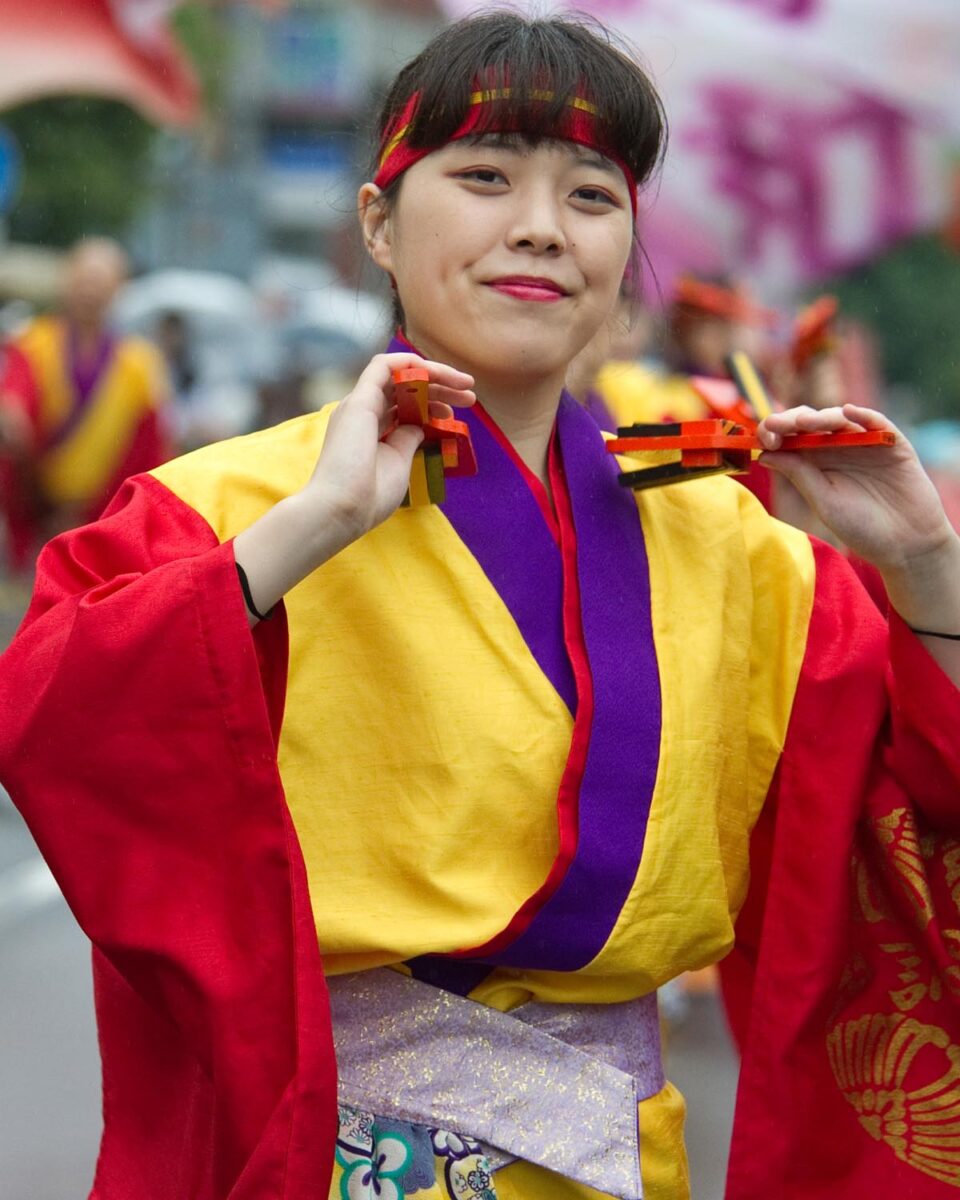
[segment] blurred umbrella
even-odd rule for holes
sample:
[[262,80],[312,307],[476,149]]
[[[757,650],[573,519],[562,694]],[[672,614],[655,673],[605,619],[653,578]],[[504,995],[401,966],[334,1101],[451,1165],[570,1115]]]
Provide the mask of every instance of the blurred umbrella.
[[259,261],[252,272],[250,283],[265,314],[278,321],[293,317],[300,309],[303,303],[320,290],[335,283],[335,271],[329,263],[319,260],[280,255],[271,255]]
[[151,337],[156,336],[161,318],[167,313],[177,313],[187,325],[202,376],[207,380],[257,380],[273,374],[277,370],[279,347],[275,331],[264,322],[255,294],[248,285],[229,275],[211,271],[170,269],[144,275],[127,284],[114,305],[114,319],[122,329]]
[[281,334],[285,351],[292,366],[303,374],[329,367],[352,366],[380,351],[389,337],[390,325],[389,304],[385,301],[372,295],[336,285],[329,285],[303,296],[295,311],[283,326]]
[[244,282],[220,272],[171,269],[153,272],[135,279],[126,286],[117,301],[115,315],[123,327],[142,330],[150,327],[164,311],[177,311],[190,320],[191,324],[222,328],[237,327],[250,329],[256,325],[258,318],[257,304],[253,291]]
[[[778,300],[797,286],[845,270],[902,236],[941,222],[947,208],[946,144],[960,137],[960,2],[951,0],[724,0],[518,0],[518,6],[536,12],[569,8],[594,15],[626,37],[641,52],[665,98],[670,126],[670,147],[663,175],[646,199],[640,232],[665,291],[679,268],[744,271],[757,281],[769,300]],[[450,17],[477,10],[476,0],[442,0]]]
[[[952,474],[955,479],[960,479],[960,422],[954,420],[942,419],[928,422],[914,427],[910,430],[911,442],[926,467],[945,471]],[[955,510],[960,516],[960,503],[955,503]]]

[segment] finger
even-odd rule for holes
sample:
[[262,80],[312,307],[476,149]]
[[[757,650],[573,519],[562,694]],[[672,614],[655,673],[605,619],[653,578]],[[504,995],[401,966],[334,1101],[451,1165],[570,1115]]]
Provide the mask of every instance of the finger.
[[842,408],[834,408],[819,410],[804,406],[779,413],[771,414],[759,425],[756,433],[764,449],[775,450],[781,445],[783,437],[799,433],[861,432],[864,427],[846,416]]
[[392,383],[392,372],[397,369],[410,368],[419,368],[428,371],[431,385],[437,385],[459,392],[472,389],[474,382],[473,376],[447,364],[423,358],[411,353],[395,352],[376,356],[362,373],[361,379],[369,373],[372,379],[385,388]]
[[775,453],[762,453],[758,460],[766,468],[787,478],[809,503],[817,482],[821,477],[821,473],[817,466],[810,461],[809,457],[801,453],[780,451]]
[[891,431],[903,437],[901,432],[893,422],[883,414],[876,410],[851,404],[845,404],[842,411],[849,419],[855,421],[865,429]]
[[789,432],[796,428],[804,431],[842,429],[855,423],[845,414],[844,408],[836,407],[818,409],[808,406],[800,406],[780,413],[773,413],[765,419],[764,424],[769,428],[781,433]]
[[429,417],[433,419],[448,420],[454,418],[454,409],[450,404],[442,402],[438,400],[431,399],[429,403]]
[[[430,392],[430,415],[442,417],[446,419],[455,415],[452,409],[470,407],[477,402],[477,398],[473,390],[458,391],[438,386],[431,385]],[[434,406],[438,406],[438,411],[434,412]]]
[[391,373],[396,369],[416,367],[426,369],[430,375],[431,387],[437,385],[458,395],[472,394],[473,377],[448,365],[421,358],[413,353],[397,353],[376,355],[364,369],[346,400],[353,407],[371,409],[381,418],[391,403],[393,386]]
[[397,424],[398,412],[396,405],[390,405],[384,413],[380,416],[378,421],[379,427],[378,438],[384,441],[384,436],[391,428]]
[[406,462],[408,469],[412,464],[413,456],[423,441],[424,433],[421,427],[413,425],[400,425],[385,438],[382,444],[396,451]]
[[449,365],[431,360],[420,360],[420,364],[430,372],[431,382],[458,391],[471,390],[475,381],[473,376]]
[[847,418],[842,408],[837,407],[820,410],[805,408],[798,416],[798,427],[801,431],[810,432],[841,432],[862,431],[862,426]]

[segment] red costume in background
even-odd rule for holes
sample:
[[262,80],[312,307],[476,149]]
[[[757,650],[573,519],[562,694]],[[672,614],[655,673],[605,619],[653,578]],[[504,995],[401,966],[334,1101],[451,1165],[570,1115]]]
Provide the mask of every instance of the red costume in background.
[[36,381],[26,357],[15,345],[8,344],[0,348],[0,419],[9,423],[12,441],[0,448],[0,512],[6,525],[7,558],[11,569],[19,571],[28,565],[38,541],[38,515],[36,487],[31,467],[39,434],[40,398]]
[[164,424],[163,409],[170,396],[166,371],[158,350],[144,339],[104,333],[92,351],[82,354],[73,326],[61,317],[40,317],[19,336],[16,347],[28,361],[39,390],[38,435],[35,458],[35,475],[41,501],[52,516],[52,531],[96,520],[124,479],[151,469],[170,458],[171,448]]

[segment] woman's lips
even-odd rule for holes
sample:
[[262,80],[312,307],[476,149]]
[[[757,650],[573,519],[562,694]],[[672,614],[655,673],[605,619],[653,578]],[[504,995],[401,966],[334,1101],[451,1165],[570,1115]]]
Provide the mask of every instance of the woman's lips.
[[567,294],[559,285],[550,280],[536,277],[504,277],[489,282],[488,286],[499,292],[520,300],[547,303],[556,302],[565,298]]

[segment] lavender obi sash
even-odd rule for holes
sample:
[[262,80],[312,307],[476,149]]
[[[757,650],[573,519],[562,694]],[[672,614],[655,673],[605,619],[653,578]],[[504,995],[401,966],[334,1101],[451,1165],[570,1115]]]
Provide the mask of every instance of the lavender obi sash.
[[328,978],[342,1103],[386,1117],[459,1133],[481,1141],[494,1169],[520,1157],[623,1200],[642,1200],[637,1103],[664,1087],[655,993],[631,1002],[606,1005],[561,1005],[530,1002],[507,1014],[384,968]]

